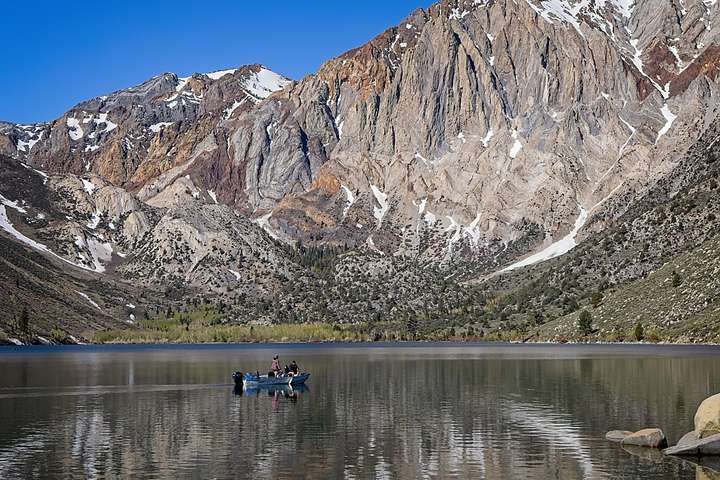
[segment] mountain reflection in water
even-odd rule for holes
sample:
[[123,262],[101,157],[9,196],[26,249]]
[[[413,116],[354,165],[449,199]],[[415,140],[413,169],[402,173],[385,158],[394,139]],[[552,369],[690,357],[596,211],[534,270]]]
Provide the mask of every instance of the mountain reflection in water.
[[[3,373],[0,379],[0,478],[130,477],[157,478],[414,478],[428,477],[557,479],[696,478],[713,478],[713,465],[700,466],[645,450],[624,449],[603,439],[606,430],[662,426],[672,442],[691,429],[693,412],[701,399],[720,390],[720,350],[711,348],[651,347],[632,350],[622,347],[457,346],[288,346],[266,347],[104,347],[32,350],[30,354],[0,350]],[[245,390],[231,387],[231,372],[266,370],[275,351],[284,363],[294,359],[313,376],[308,386]]]

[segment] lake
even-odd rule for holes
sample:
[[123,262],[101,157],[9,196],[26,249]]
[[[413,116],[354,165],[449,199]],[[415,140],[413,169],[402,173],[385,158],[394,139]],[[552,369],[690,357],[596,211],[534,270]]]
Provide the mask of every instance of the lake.
[[[672,442],[691,429],[694,412],[704,398],[720,391],[720,349],[715,347],[650,346],[567,346],[475,344],[355,345],[165,346],[97,346],[0,348],[0,478],[318,478],[638,479],[696,478],[696,465],[646,450],[627,451],[603,438],[607,430],[660,426]],[[232,371],[267,371],[274,352],[284,364],[295,360],[312,375],[306,389],[267,392],[234,391],[230,377]]]

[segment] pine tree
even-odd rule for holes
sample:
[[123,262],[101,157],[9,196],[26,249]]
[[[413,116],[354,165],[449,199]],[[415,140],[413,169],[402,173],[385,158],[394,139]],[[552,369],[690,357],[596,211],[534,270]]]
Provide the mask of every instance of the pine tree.
[[418,321],[416,316],[414,315],[409,315],[406,322],[406,327],[409,334],[413,336],[413,338],[414,338],[417,332],[418,326]]
[[545,318],[542,312],[543,311],[536,311],[531,317],[532,321],[538,326],[543,325],[545,322]]
[[18,321],[18,326],[21,331],[26,334],[30,334],[30,315],[27,306],[23,306],[23,308],[20,314]]
[[578,320],[578,326],[582,335],[586,336],[592,333],[592,316],[587,310],[583,310],[580,314]]
[[634,334],[636,341],[641,342],[644,338],[644,328],[642,324],[643,323],[637,323],[636,328],[635,326]]

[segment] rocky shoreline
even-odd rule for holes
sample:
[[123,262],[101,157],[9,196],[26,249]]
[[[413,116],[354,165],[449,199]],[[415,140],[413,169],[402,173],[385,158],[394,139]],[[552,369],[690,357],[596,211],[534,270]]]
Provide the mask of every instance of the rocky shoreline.
[[[694,417],[694,429],[680,438],[676,445],[668,447],[668,440],[661,428],[646,428],[635,432],[624,430],[615,430],[607,432],[605,438],[610,441],[619,443],[623,446],[643,447],[649,449],[661,450],[664,456],[680,457],[690,461],[700,468],[697,478],[720,478],[720,394],[716,394],[704,400],[698,408]],[[641,451],[639,456],[643,456]]]
[[[720,343],[654,342],[561,342],[553,341],[532,341],[526,342],[499,340],[484,338],[458,339],[447,340],[441,339],[393,340],[366,338],[344,338],[315,340],[299,339],[240,341],[186,342],[179,342],[170,340],[149,342],[145,341],[96,341],[83,337],[68,336],[62,339],[50,338],[39,336],[29,340],[11,337],[5,338],[0,338],[0,347],[51,346],[76,345],[96,345],[119,344],[144,345],[171,344],[236,344],[240,345],[249,344],[327,343],[429,343],[472,344],[482,343],[493,344],[506,344],[521,345],[519,344],[558,346],[564,345],[571,346],[634,346],[638,347],[667,346],[701,347],[720,346]],[[621,430],[607,432],[617,435],[627,431]]]

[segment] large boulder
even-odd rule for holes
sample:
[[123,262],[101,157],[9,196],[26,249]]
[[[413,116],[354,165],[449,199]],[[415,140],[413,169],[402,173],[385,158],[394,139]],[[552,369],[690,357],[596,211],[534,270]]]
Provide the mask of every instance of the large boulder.
[[713,456],[720,455],[720,433],[703,438],[698,438],[694,431],[683,437],[679,443],[675,446],[664,450],[664,453],[668,455],[689,456],[693,456],[697,457],[704,456]]
[[649,428],[638,431],[627,436],[621,440],[621,445],[633,445],[654,448],[663,448],[667,446],[667,441],[664,432],[658,428]]
[[720,480],[720,473],[712,469],[707,468],[698,466],[696,470],[696,480]]
[[620,443],[623,439],[631,435],[633,432],[629,431],[619,430],[614,430],[608,432],[605,437],[609,441]]
[[708,398],[702,402],[697,411],[694,418],[695,431],[700,439],[705,438],[720,433],[720,394],[717,394]]
[[676,446],[684,446],[695,442],[700,439],[699,438],[697,432],[693,431],[687,433],[678,441]]

